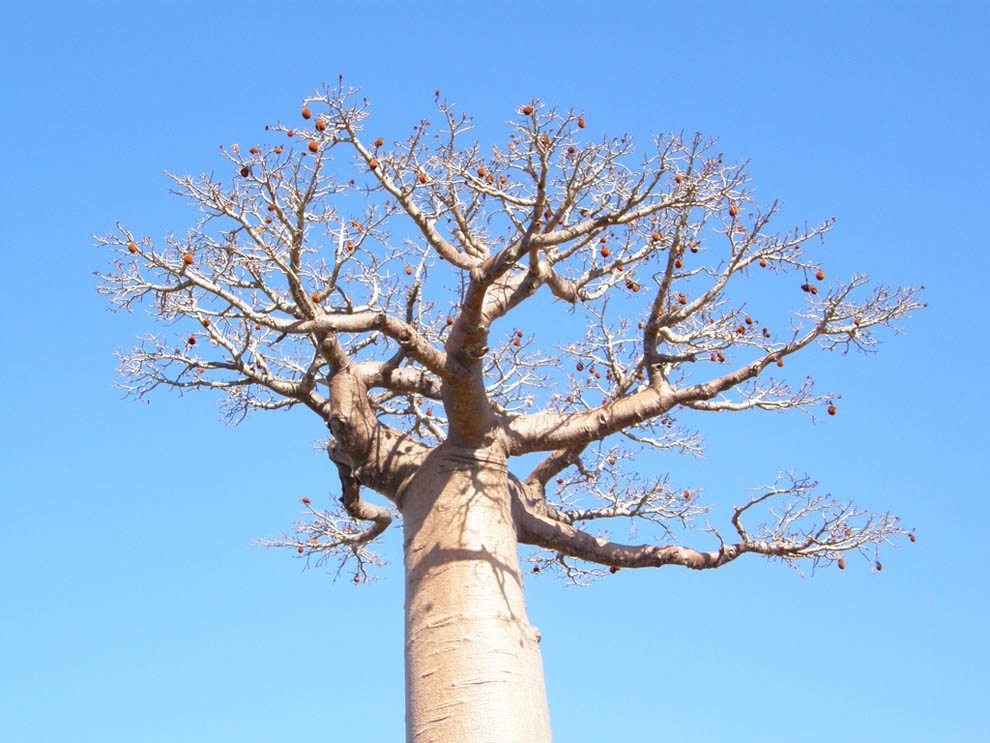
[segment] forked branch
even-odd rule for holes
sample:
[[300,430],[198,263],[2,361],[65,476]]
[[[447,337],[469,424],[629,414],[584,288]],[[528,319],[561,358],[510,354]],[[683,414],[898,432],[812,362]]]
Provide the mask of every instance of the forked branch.
[[[554,519],[520,502],[520,541],[569,557],[616,568],[634,568],[679,565],[700,570],[720,567],[749,552],[780,559],[792,564],[802,559],[811,559],[816,563],[837,561],[849,551],[870,552],[899,535],[909,534],[899,526],[898,519],[888,514],[877,516],[831,498],[814,494],[816,483],[787,476],[734,510],[731,522],[737,537],[736,541],[725,542],[716,531],[711,531],[719,541],[718,549],[701,550],[676,544],[655,544],[631,545],[615,542],[604,536],[594,536],[575,528],[565,520]],[[744,515],[760,505],[766,508],[765,520],[751,530],[742,524]],[[625,512],[615,512],[615,516],[627,517]]]

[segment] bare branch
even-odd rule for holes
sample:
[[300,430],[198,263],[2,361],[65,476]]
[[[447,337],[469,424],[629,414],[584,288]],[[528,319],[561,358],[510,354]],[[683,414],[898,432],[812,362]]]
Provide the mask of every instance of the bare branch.
[[[720,567],[749,552],[780,559],[792,564],[802,559],[811,559],[814,563],[839,561],[845,553],[856,550],[866,554],[908,532],[899,527],[897,518],[887,514],[873,515],[831,498],[814,494],[815,483],[787,475],[760,494],[753,497],[743,506],[735,508],[731,519],[740,541],[731,544],[721,541],[717,550],[704,551],[673,544],[661,545],[627,545],[614,542],[603,536],[596,537],[574,528],[565,521],[547,518],[527,508],[520,522],[520,541],[583,560],[613,567],[656,567],[673,564],[701,570]],[[767,506],[767,518],[753,530],[747,530],[742,523],[743,515],[759,506]]]
[[[424,118],[399,139],[370,131],[370,108],[357,91],[338,83],[308,97],[302,125],[271,124],[257,146],[222,146],[220,175],[169,175],[174,192],[197,208],[198,220],[186,233],[154,241],[122,226],[95,240],[114,257],[99,286],[115,310],[145,309],[162,327],[119,355],[122,390],[140,398],[160,388],[215,391],[225,418],[235,423],[252,411],[305,406],[331,427],[344,511],[319,513],[282,542],[310,555],[344,554],[369,561],[364,548],[388,526],[391,513],[362,499],[361,486],[392,499],[434,445],[447,442],[466,449],[493,448],[510,457],[545,452],[523,483],[512,478],[520,539],[543,549],[535,563],[580,579],[581,560],[613,568],[671,564],[716,568],[748,552],[793,560],[831,561],[844,552],[870,549],[900,533],[897,522],[812,493],[810,482],[786,477],[737,509],[731,522],[739,538],[708,551],[679,546],[680,535],[708,511],[697,490],[672,486],[670,476],[643,479],[632,461],[641,451],[702,454],[703,436],[682,424],[708,412],[812,410],[833,398],[816,393],[811,378],[790,379],[787,359],[807,349],[874,352],[883,332],[923,306],[915,288],[872,287],[865,275],[827,279],[816,247],[836,227],[834,218],[781,231],[779,203],[760,204],[751,188],[748,165],[724,159],[714,139],[665,133],[639,149],[631,136],[591,138],[582,115],[534,101],[517,110],[505,144],[487,149],[470,140],[474,122],[437,95],[436,126]],[[650,528],[664,543],[630,546],[582,531],[580,526],[618,520]],[[762,525],[744,528],[743,521],[761,508],[770,508]],[[767,305],[766,296],[790,301],[790,312]],[[558,313],[554,322],[533,322],[545,310]]]

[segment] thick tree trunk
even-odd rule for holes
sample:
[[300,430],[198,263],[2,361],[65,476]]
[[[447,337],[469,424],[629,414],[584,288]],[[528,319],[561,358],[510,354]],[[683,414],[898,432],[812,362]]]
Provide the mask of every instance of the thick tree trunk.
[[398,500],[403,514],[406,586],[406,743],[546,743],[551,740],[538,633],[527,621],[517,550],[517,537],[511,514],[505,457],[495,450],[464,450],[443,444],[431,453],[417,473],[403,489]]

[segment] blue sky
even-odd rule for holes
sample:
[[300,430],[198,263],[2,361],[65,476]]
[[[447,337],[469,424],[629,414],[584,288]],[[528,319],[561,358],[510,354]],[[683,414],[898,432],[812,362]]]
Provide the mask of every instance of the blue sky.
[[812,354],[788,367],[842,393],[841,415],[816,425],[804,416],[746,415],[704,420],[710,444],[705,461],[669,460],[664,466],[729,502],[784,468],[810,473],[827,490],[879,511],[894,511],[918,532],[918,543],[885,553],[881,575],[860,561],[804,579],[782,566],[751,558],[710,573],[627,570],[583,590],[542,578],[526,581],[531,620],[541,629],[555,740],[889,740],[978,739],[990,727],[985,540],[990,514],[985,496],[988,248],[988,5],[984,3],[688,3],[545,3],[452,4],[448,3],[18,3],[6,10],[0,38],[5,158],[2,295],[7,308],[0,385],[4,517],[0,561],[0,737],[13,741],[257,741],[319,735],[327,739],[402,739],[402,588],[397,531],[386,549],[393,563],[370,586],[337,582],[282,553],[249,547],[250,540],[286,529],[299,512],[298,497],[333,497],[336,475],[311,443],[325,433],[313,415],[258,415],[237,428],[224,427],[209,396],[158,394],[148,405],[122,400],[113,387],[115,350],[148,326],[146,317],[108,314],[91,275],[107,263],[89,238],[121,219],[143,235],[185,230],[193,219],[161,172],[198,172],[215,166],[218,144],[248,141],[267,122],[296,115],[301,98],[341,72],[370,97],[378,127],[402,131],[430,112],[435,87],[477,119],[479,140],[498,143],[514,107],[533,97],[586,111],[590,130],[647,136],[671,129],[717,134],[728,159],[749,159],[759,196],[784,201],[784,222],[838,216],[825,263],[838,276],[866,270],[884,284],[925,284],[928,306],[871,357]]

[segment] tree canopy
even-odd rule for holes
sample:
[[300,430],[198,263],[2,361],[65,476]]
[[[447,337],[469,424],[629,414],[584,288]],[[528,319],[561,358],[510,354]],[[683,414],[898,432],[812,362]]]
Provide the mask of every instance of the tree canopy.
[[[557,569],[576,582],[611,568],[674,565],[716,568],[748,552],[788,561],[839,562],[851,550],[875,557],[878,546],[907,532],[891,517],[818,492],[810,478],[785,472],[744,498],[725,525],[708,525],[703,494],[669,475],[645,478],[637,474],[637,457],[658,453],[701,453],[703,436],[679,420],[679,413],[803,410],[836,414],[834,399],[817,393],[810,379],[788,379],[787,357],[815,346],[842,353],[873,350],[877,333],[922,306],[915,288],[872,287],[867,276],[827,277],[819,248],[835,219],[779,229],[779,204],[757,202],[745,163],[732,163],[703,135],[667,132],[638,147],[631,136],[592,136],[583,114],[532,100],[513,112],[506,143],[488,148],[470,139],[474,122],[437,93],[435,121],[420,120],[402,137],[376,131],[360,93],[339,82],[306,98],[300,118],[267,126],[263,144],[221,147],[229,172],[199,176],[171,175],[175,190],[200,213],[192,229],[157,242],[122,225],[97,241],[117,254],[113,268],[101,276],[101,289],[118,309],[146,308],[163,327],[121,354],[121,386],[139,398],[160,387],[218,391],[226,420],[236,422],[252,411],[304,406],[320,416],[333,433],[327,449],[341,476],[341,508],[324,510],[304,499],[308,514],[291,533],[272,541],[313,559],[357,559],[358,580],[376,556],[368,547],[392,522],[391,508],[364,500],[362,488],[376,491],[401,508],[402,487],[438,443],[475,451],[495,446],[508,459],[539,453],[538,461],[508,478],[518,541],[537,547],[533,570]],[[629,519],[649,527],[645,544],[614,541],[600,524]],[[701,549],[680,543],[686,528],[714,533],[718,545]]]

